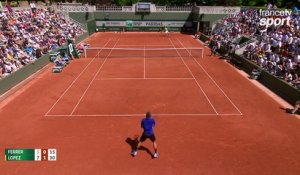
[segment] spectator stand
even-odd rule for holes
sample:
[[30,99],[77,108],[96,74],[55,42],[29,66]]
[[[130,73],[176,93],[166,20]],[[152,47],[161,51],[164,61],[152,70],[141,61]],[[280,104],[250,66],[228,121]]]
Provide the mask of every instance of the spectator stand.
[[254,79],[256,79],[292,104],[297,100],[300,99],[300,39],[299,35],[300,21],[300,15],[294,13],[289,16],[292,25],[277,26],[272,26],[268,28],[263,28],[259,23],[259,16],[256,9],[242,9],[240,13],[226,17],[221,23],[222,25],[217,25],[210,38],[211,41],[219,42],[220,47],[218,51],[230,41],[241,41],[240,37],[247,36],[250,40],[240,44],[232,55],[230,61],[241,68],[250,75]]

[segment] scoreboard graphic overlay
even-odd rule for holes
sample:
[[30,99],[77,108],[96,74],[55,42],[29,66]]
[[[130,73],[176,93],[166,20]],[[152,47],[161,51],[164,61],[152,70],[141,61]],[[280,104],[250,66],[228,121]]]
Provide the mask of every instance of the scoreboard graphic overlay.
[[55,149],[42,149],[38,148],[36,149],[24,148],[26,149],[20,148],[7,148],[9,149],[5,149],[5,160],[8,161],[56,161],[57,159],[57,150]]

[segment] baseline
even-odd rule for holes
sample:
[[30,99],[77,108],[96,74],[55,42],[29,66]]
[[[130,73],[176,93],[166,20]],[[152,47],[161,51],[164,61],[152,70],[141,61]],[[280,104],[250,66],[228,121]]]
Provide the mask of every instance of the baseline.
[[[53,117],[138,117],[146,115],[144,114],[92,114],[86,115],[76,114],[68,115],[50,114],[46,116]],[[170,117],[175,116],[183,116],[181,117],[188,116],[240,116],[243,114],[220,114],[210,113],[206,114],[204,113],[194,114],[190,113],[186,114],[164,114],[155,113],[151,114],[155,117],[158,116]]]
[[123,77],[125,78],[119,77],[121,78],[117,77],[119,78],[103,78],[95,79],[95,81],[111,80],[194,80],[194,78],[175,78],[177,77],[171,78],[167,78],[169,77],[163,78],[165,77],[157,78],[153,77],[152,79],[151,77],[145,78],[138,78],[140,77],[134,78],[129,78]]

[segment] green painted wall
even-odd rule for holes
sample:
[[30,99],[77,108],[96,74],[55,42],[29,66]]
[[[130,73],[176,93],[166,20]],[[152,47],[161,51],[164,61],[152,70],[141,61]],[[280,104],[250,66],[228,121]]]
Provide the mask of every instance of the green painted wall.
[[146,14],[145,15],[137,14],[133,12],[95,12],[95,14],[94,15],[96,20],[110,20],[114,21],[121,20],[146,20],[144,21],[150,20],[165,21],[163,20],[170,21],[183,21],[187,20],[188,21],[192,21],[192,13],[188,12],[176,13],[170,13],[172,12],[165,13],[161,12]]
[[201,14],[198,16],[199,15],[195,15],[198,17],[194,18],[197,22],[197,20],[200,21],[208,21],[213,22],[222,18],[226,16],[227,15],[221,14]]
[[0,80],[0,94],[2,94],[8,90],[34,73],[49,63],[49,54],[48,54],[38,59],[38,60],[31,64],[29,64],[23,67],[17,71],[7,76]]
[[71,18],[83,24],[86,24],[88,20],[94,19],[99,20],[110,20],[114,21],[121,20],[146,20],[144,21],[150,20],[165,21],[163,20],[172,21],[182,21],[186,20],[188,21],[192,21],[193,17],[192,13],[188,12],[174,13],[175,12],[171,13],[170,12],[166,13],[161,12],[159,13],[152,13],[143,15],[132,12],[96,12],[92,13],[80,12],[70,12],[69,15]]
[[191,21],[208,21],[213,22],[224,17],[226,15],[222,14],[202,14],[198,15],[191,12],[161,12],[151,13],[143,15],[133,12],[96,12],[92,13],[80,12],[70,12],[69,15],[70,17],[83,24],[85,24],[87,20],[93,19],[100,20],[113,20],[111,21],[118,20],[156,20],[160,21],[169,20],[180,21],[184,20]]
[[69,17],[77,21],[78,22],[80,22],[82,24],[86,24],[87,20],[95,19],[94,18],[94,13],[92,12],[69,12]]
[[88,30],[88,34],[91,35],[96,31],[96,23],[95,19],[90,19],[92,20],[88,20],[87,23]]
[[209,37],[203,34],[201,34],[199,38],[201,41],[205,42],[210,39],[209,38]]
[[76,44],[77,44],[88,37],[89,36],[88,32],[86,32],[81,35],[77,37],[76,36],[75,43]]
[[[276,77],[268,72],[264,70],[263,69],[259,80],[259,81],[271,90],[284,99],[290,103],[293,104],[298,100],[300,99],[300,91],[286,82]],[[251,74],[252,70],[255,69],[260,69],[260,67],[253,63],[249,60],[243,58],[243,57],[236,55],[235,54],[235,59],[237,59],[242,62],[242,69],[249,74]]]
[[[193,21],[210,22],[210,27],[216,21],[224,17],[226,15],[222,14],[207,14],[197,15],[191,12],[160,12],[145,14],[143,15],[138,13],[132,12],[98,12],[100,11],[92,13],[80,12],[71,12],[70,11],[69,16],[75,20],[85,25],[89,21],[94,19],[97,21],[124,21],[128,20],[145,21]],[[131,29],[131,31],[158,31],[159,29],[160,28],[149,27],[151,28],[136,27]],[[110,27],[106,29],[108,30],[116,31],[120,30],[118,27]],[[172,31],[182,31],[182,28],[173,28]],[[92,31],[93,30],[94,30],[94,28],[89,30],[90,35]],[[88,24],[92,27],[94,25]],[[192,27],[196,29],[196,26]]]

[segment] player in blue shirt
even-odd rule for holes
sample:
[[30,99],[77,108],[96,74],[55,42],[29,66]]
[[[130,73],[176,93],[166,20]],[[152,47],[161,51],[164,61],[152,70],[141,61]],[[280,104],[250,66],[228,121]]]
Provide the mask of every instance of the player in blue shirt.
[[158,157],[158,153],[157,149],[156,138],[153,129],[155,125],[155,120],[151,117],[151,113],[149,112],[146,113],[146,118],[143,118],[141,122],[141,126],[144,130],[142,136],[141,136],[137,146],[135,150],[133,150],[131,154],[134,156],[138,155],[137,154],[137,151],[143,141],[144,142],[148,137],[153,143],[153,145],[155,153],[154,153],[153,157],[156,158]]

